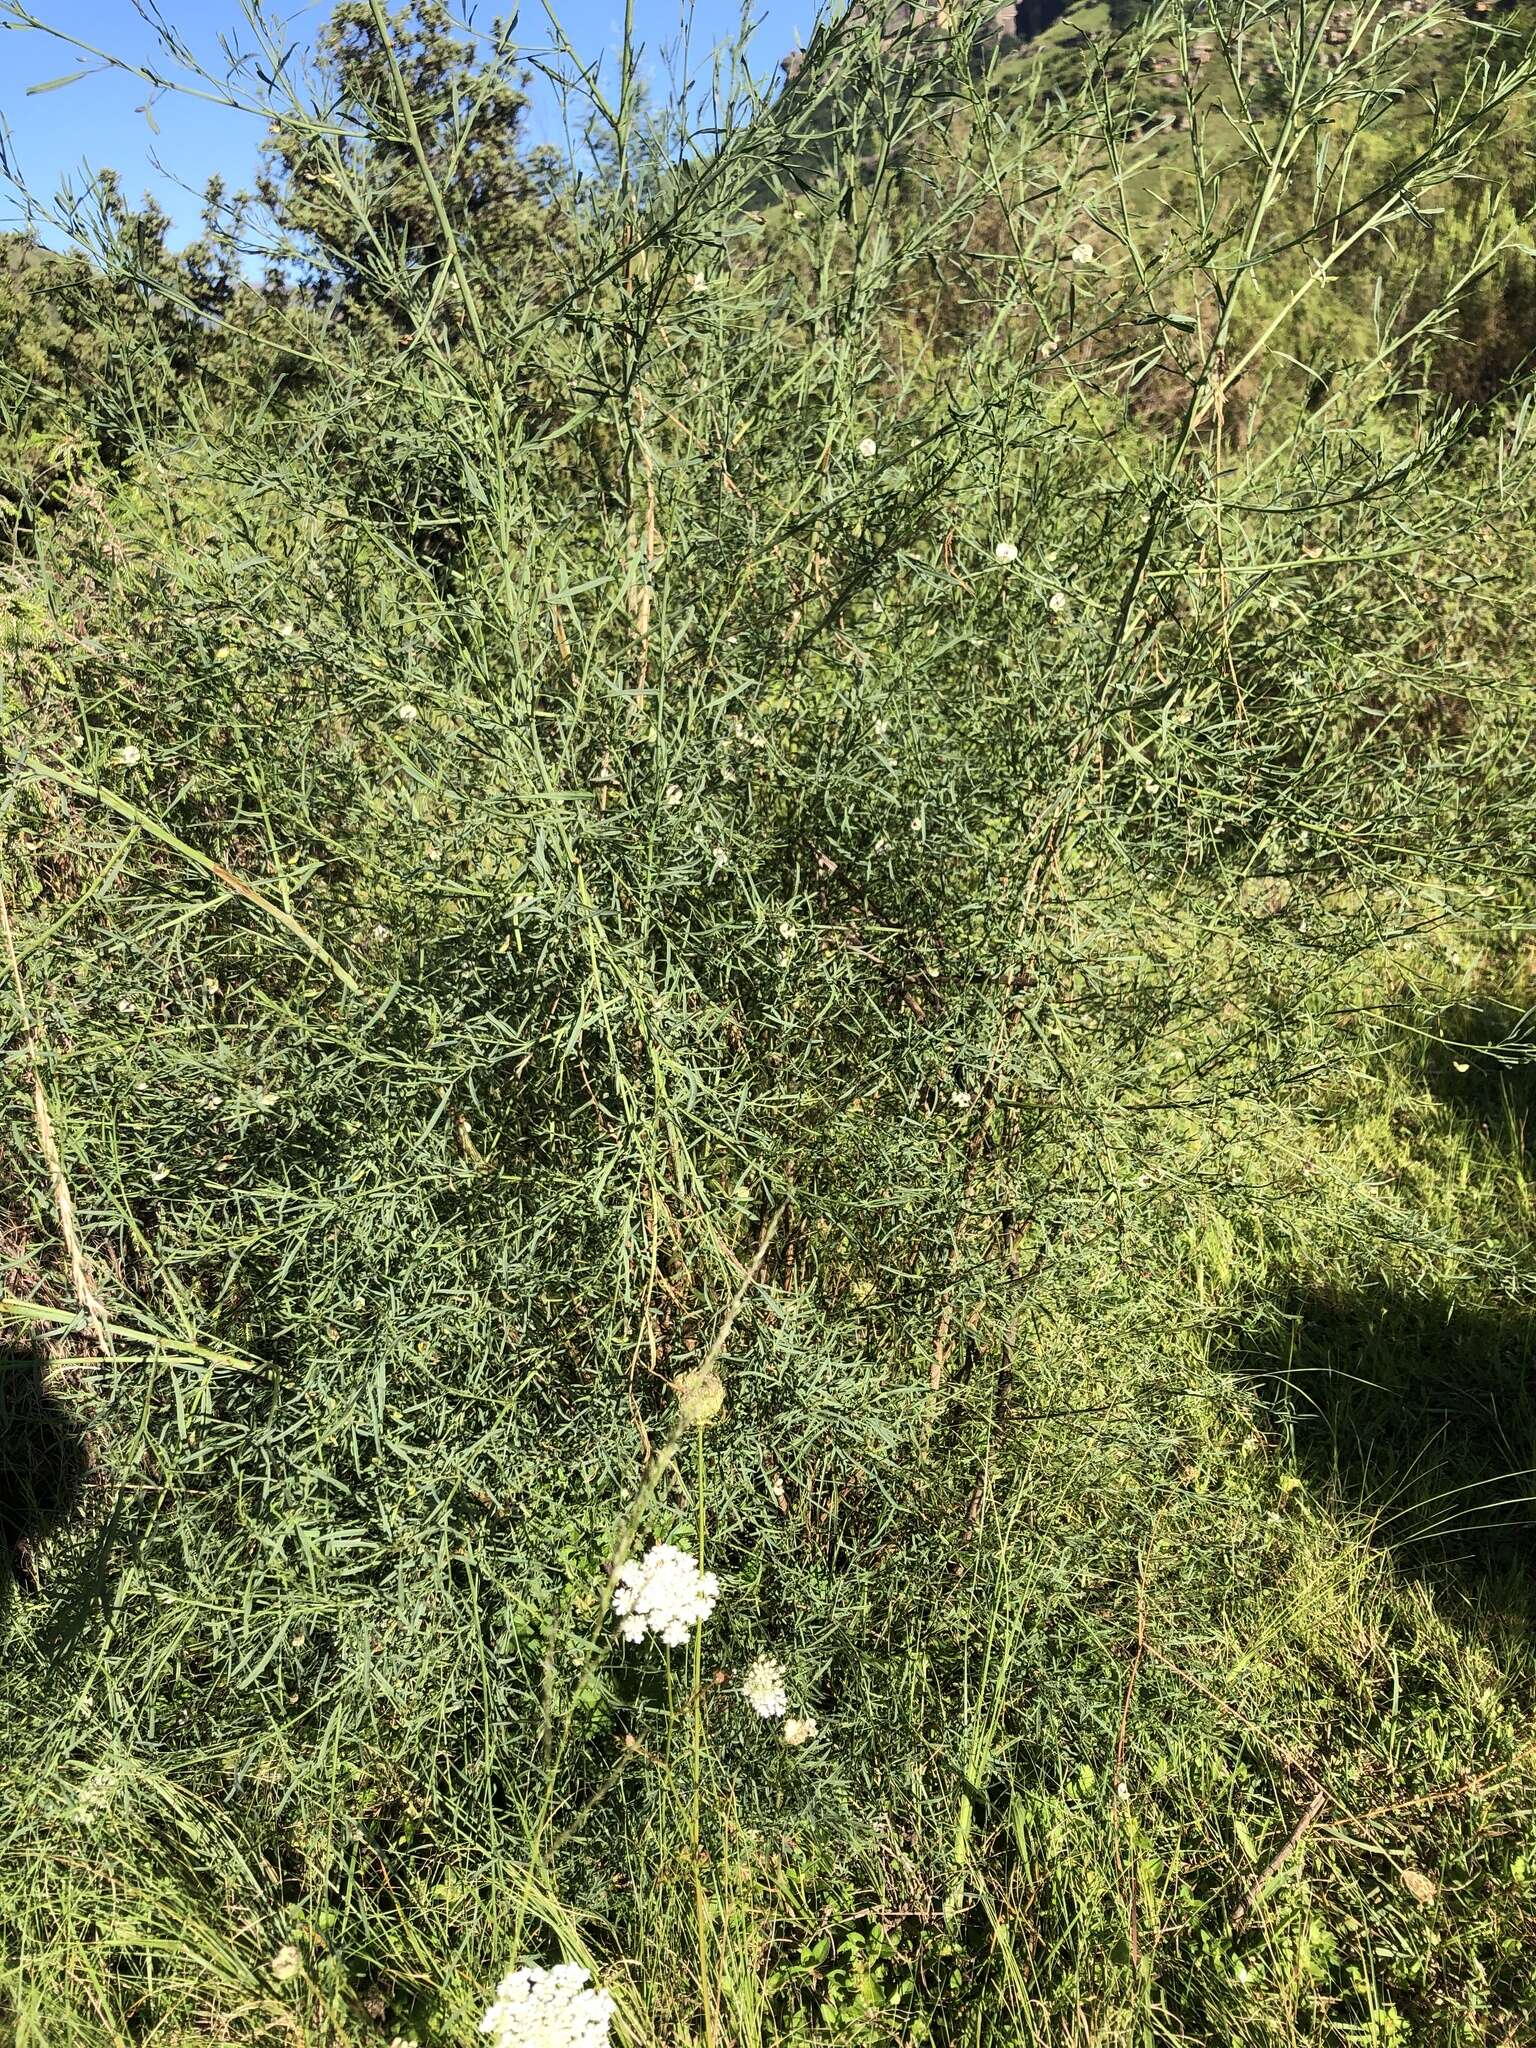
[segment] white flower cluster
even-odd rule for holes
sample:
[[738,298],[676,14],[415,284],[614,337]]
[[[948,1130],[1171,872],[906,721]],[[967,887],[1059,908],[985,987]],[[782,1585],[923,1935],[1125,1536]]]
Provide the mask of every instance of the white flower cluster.
[[784,1666],[778,1660],[761,1654],[747,1668],[742,1677],[740,1693],[755,1714],[766,1720],[781,1720],[781,1738],[787,1747],[797,1748],[815,1740],[820,1732],[815,1718],[787,1716],[788,1692]]
[[625,1640],[638,1644],[648,1632],[659,1636],[664,1645],[675,1648],[685,1643],[692,1627],[708,1619],[719,1597],[719,1583],[715,1573],[701,1572],[694,1554],[669,1544],[655,1544],[641,1561],[624,1564],[618,1575],[613,1604]]
[[479,2032],[490,2039],[494,2048],[607,2048],[614,2001],[606,1991],[588,1987],[589,1971],[574,1964],[559,1964],[547,1970],[537,1965],[525,1965],[506,1976],[498,1986],[495,1999],[479,2024]]
[[763,1719],[777,1719],[787,1714],[788,1700],[783,1664],[771,1658],[761,1655],[747,1668],[741,1686],[742,1695],[755,1713]]

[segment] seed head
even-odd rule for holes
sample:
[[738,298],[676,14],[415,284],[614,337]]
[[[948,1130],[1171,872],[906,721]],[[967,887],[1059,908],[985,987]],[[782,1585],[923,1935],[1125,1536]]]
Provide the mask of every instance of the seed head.
[[726,1394],[724,1382],[716,1370],[701,1366],[679,1376],[673,1383],[680,1419],[687,1427],[703,1427],[715,1421],[723,1410]]

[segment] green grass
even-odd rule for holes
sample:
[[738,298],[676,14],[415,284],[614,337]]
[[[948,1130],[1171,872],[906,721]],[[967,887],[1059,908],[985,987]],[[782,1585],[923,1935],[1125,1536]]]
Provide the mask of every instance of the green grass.
[[[1429,96],[1418,42],[1319,62],[1219,138],[1119,153],[1142,73],[1066,69],[1064,47],[978,79],[968,51],[908,68],[843,26],[780,99],[667,156],[627,87],[596,170],[558,182],[533,245],[433,247],[456,137],[416,108],[429,175],[391,241],[367,165],[420,166],[384,67],[349,151],[282,89],[364,273],[343,315],[301,296],[237,294],[223,331],[186,328],[187,277],[108,237],[82,366],[5,372],[0,394],[18,450],[71,423],[73,480],[17,465],[1,603],[11,1038],[0,1167],[8,1792],[0,1812],[0,2032],[44,2044],[464,2041],[514,1959],[582,1961],[614,1994],[624,2048],[881,2043],[1515,2045],[1529,2032],[1536,1817],[1532,1551],[1530,516],[1521,392],[1460,412],[1457,321],[1521,266],[1500,181],[1531,87],[1521,35],[1440,43],[1453,77]],[[684,1543],[722,1577],[721,1605],[685,1651],[614,1642],[607,1570],[654,1539]],[[820,1735],[790,1749],[736,1691],[765,1651]],[[677,1396],[718,1375],[722,1412],[695,1427]],[[1160,13],[1140,30],[1148,58],[1189,23]],[[1293,18],[1231,11],[1254,45]]]

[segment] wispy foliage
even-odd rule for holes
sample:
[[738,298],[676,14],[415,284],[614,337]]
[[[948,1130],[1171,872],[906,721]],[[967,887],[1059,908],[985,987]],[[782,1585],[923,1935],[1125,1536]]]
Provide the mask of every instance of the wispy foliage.
[[[1531,100],[1525,41],[1428,11],[1333,18],[1229,1],[983,60],[972,32],[827,23],[773,96],[723,67],[649,107],[630,51],[613,86],[545,52],[591,148],[559,175],[513,150],[522,88],[505,38],[468,43],[439,8],[341,10],[317,88],[266,59],[276,212],[308,263],[215,306],[111,235],[90,274],[113,344],[90,391],[122,435],[59,490],[22,465],[5,593],[7,899],[26,1085],[5,1098],[6,1313],[86,1437],[78,1512],[34,1517],[3,1678],[27,1771],[6,1813],[0,1927],[18,2041],[463,2038],[512,1960],[565,1958],[608,1987],[623,2041],[1478,2040],[1521,2009],[1519,1925],[1531,1828],[1529,1645],[1492,1623],[1509,1589],[1438,1608],[1371,1550],[1344,1452],[1309,1472],[1278,1326],[1334,1358],[1319,1300],[1435,1290],[1489,1318],[1480,1370],[1505,1389],[1530,1353],[1525,1168],[1486,1131],[1445,1132],[1392,1038],[1414,980],[1520,973],[1532,823],[1524,390],[1453,376],[1461,320],[1526,260],[1503,200],[1475,207]],[[614,1644],[613,1573],[659,1541],[719,1576],[720,1608],[690,1650]],[[1396,1874],[1433,1854],[1482,1901],[1447,1955]],[[104,1327],[85,1322],[37,1129],[38,1079]],[[179,408],[191,306],[201,345],[244,366]],[[1411,1453],[1399,1485],[1431,1553],[1448,1525]],[[796,1707],[780,1731],[739,1690],[765,1656]]]

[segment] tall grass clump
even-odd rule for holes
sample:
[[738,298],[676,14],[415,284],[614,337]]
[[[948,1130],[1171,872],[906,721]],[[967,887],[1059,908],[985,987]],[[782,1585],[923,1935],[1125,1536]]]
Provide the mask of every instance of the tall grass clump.
[[[0,2023],[20,2048],[47,2042],[469,2041],[501,1978],[524,1962],[591,1972],[622,2043],[1487,2041],[1519,2038],[1536,1833],[1521,1503],[1530,1487],[1530,1200],[1517,1098],[1531,967],[1528,401],[1518,362],[1469,377],[1466,321],[1529,274],[1515,202],[1534,68],[1520,21],[1363,7],[1341,18],[1234,0],[996,52],[966,23],[833,18],[771,93],[725,58],[650,94],[630,40],[610,71],[377,3],[342,7],[308,71],[254,10],[251,59],[210,81],[171,38],[165,70],[269,122],[263,193],[189,266],[108,202],[50,313],[91,336],[90,373],[24,360],[0,375],[15,447],[5,584],[5,1375],[0,1450],[17,1476],[3,1679],[11,1786],[0,1814]],[[1390,1473],[1332,1393],[1433,1358],[1435,1319],[1479,1334],[1460,1371],[1462,1470],[1410,1423]],[[1505,1022],[1476,1055],[1513,1121],[1457,1117],[1411,1049],[1452,1043],[1442,1020],[1494,979]],[[530,65],[566,97],[570,156],[511,151]],[[655,1544],[718,1581],[645,1580],[686,1641],[629,1626]],[[64,474],[37,437],[65,416],[78,451]],[[259,234],[268,278],[227,254]]]

